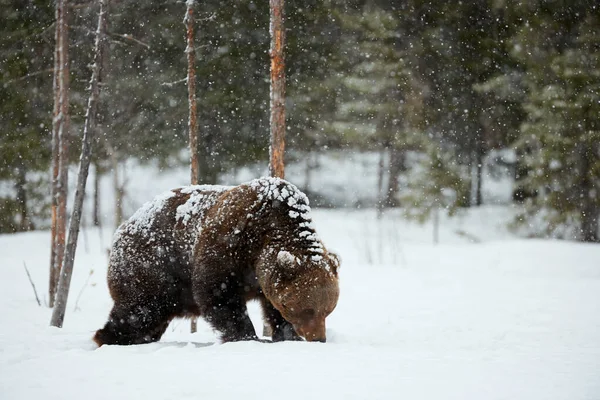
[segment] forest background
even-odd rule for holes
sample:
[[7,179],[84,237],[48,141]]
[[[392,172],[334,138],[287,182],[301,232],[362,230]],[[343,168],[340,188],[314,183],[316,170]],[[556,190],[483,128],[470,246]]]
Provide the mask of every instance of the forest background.
[[[513,177],[512,200],[518,204],[517,224],[541,224],[540,236],[599,241],[600,189],[600,7],[596,1],[485,0],[471,1],[291,1],[286,1],[287,163],[306,163],[306,170],[315,169],[316,154],[378,152],[376,207],[402,207],[408,215],[423,220],[440,208],[449,212],[481,205],[485,165],[505,166]],[[127,193],[121,170],[128,160],[158,164],[166,170],[188,163],[186,60],[182,1],[112,1],[109,24],[109,46],[104,68],[93,162],[96,182],[103,173],[114,175],[115,193]],[[218,184],[228,172],[248,165],[267,164],[269,139],[269,18],[268,1],[203,1],[197,8],[196,38],[200,181]],[[0,1],[0,200],[0,233],[47,228],[49,217],[55,8],[52,1]],[[86,104],[97,8],[91,1],[68,2],[70,106],[70,160],[77,161]]]

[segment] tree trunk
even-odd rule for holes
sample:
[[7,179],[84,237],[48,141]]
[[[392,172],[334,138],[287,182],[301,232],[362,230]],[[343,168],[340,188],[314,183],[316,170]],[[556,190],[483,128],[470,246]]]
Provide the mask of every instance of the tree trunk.
[[581,228],[582,240],[586,242],[599,242],[598,229],[598,219],[600,212],[596,197],[596,193],[598,189],[594,187],[594,183],[590,176],[590,169],[594,162],[593,158],[595,152],[593,148],[589,148],[586,143],[580,143],[578,151],[580,158],[579,174],[580,176],[579,191]]
[[475,193],[475,206],[482,206],[482,184],[483,172],[484,154],[483,147],[479,144],[475,153],[476,180]]
[[[199,182],[198,142],[197,129],[197,108],[195,78],[195,53],[194,30],[194,10],[195,0],[186,0],[186,14],[184,20],[186,26],[187,38],[187,45],[185,51],[187,55],[188,66],[187,71],[188,102],[189,108],[188,122],[189,140],[191,175],[191,184],[196,186]],[[192,317],[191,324],[191,333],[197,332],[197,319]]]
[[[208,183],[217,183],[220,166],[214,156],[213,151],[215,145],[214,140],[216,135],[212,130],[216,128],[207,127],[202,130],[202,135],[197,137],[200,143],[198,148],[199,158],[198,156],[199,172],[199,182]],[[216,126],[218,122],[214,122],[215,123],[210,125]]]
[[114,224],[116,230],[120,225],[123,221],[124,217],[123,208],[124,194],[125,196],[124,182],[120,182],[119,177],[120,164],[115,150],[112,148],[111,157],[111,162],[113,173],[113,188],[115,199]]
[[581,210],[582,230],[582,237],[583,241],[588,242],[599,242],[600,240],[598,233],[599,223],[598,217],[600,213],[600,208],[591,201],[588,201],[585,208]]
[[385,207],[390,208],[397,207],[398,205],[397,197],[399,190],[398,182],[399,176],[404,168],[404,152],[392,145],[390,148],[389,171],[388,184],[388,189],[385,198]]
[[318,163],[318,155],[316,152],[309,150],[307,154],[306,153],[305,164],[304,189],[308,192],[310,192],[312,185],[312,178],[313,170],[317,167]]
[[100,188],[101,168],[98,161],[94,166],[95,173],[94,174],[94,187],[93,210],[93,225],[97,227],[101,227],[100,212]]
[[383,191],[383,185],[385,170],[385,157],[387,145],[381,148],[379,160],[378,164],[377,185],[377,197],[376,199],[377,215],[379,219],[382,216],[384,208],[385,200],[385,195]]
[[69,68],[68,45],[68,26],[67,22],[68,8],[65,0],[57,0],[56,5],[55,51],[54,72],[54,103],[52,127],[52,158],[53,162],[52,173],[52,204],[50,269],[49,280],[49,306],[53,308],[56,294],[56,289],[63,257],[65,244],[67,219],[66,212],[68,181],[69,106]]
[[[284,49],[285,43],[284,20],[284,0],[270,0],[270,33],[271,37],[270,48],[270,135],[270,159],[269,168],[271,177],[285,178],[285,165],[284,161],[285,147],[285,131],[286,127],[285,120],[285,68]],[[271,327],[264,323],[263,328],[263,336],[272,336]]]
[[194,185],[198,184],[199,176],[198,149],[197,116],[196,86],[195,77],[195,52],[194,29],[194,10],[195,0],[187,0],[186,3],[187,8],[184,23],[186,26],[187,36],[187,45],[185,51],[187,55],[187,60],[188,64],[187,73],[188,100],[189,108],[188,122],[189,140],[191,168],[191,183]]
[[73,209],[70,221],[68,241],[65,248],[64,261],[61,270],[56,297],[56,303],[54,307],[50,324],[57,327],[62,327],[64,319],[77,244],[83,205],[86,184],[90,163],[93,135],[95,131],[95,117],[100,90],[99,80],[104,55],[107,25],[107,0],[99,0],[100,6],[95,44],[95,55],[90,84],[90,92],[84,125],[81,156]]
[[284,49],[285,42],[284,25],[284,0],[270,0],[270,31],[271,35],[270,54],[271,65],[270,70],[271,83],[270,102],[270,175],[275,177],[284,178],[285,174],[284,169],[285,135],[285,72]]
[[20,221],[17,231],[27,231],[32,229],[33,227],[28,215],[26,186],[26,167],[21,163],[17,168],[17,174],[15,183],[16,197],[16,201],[19,209]]

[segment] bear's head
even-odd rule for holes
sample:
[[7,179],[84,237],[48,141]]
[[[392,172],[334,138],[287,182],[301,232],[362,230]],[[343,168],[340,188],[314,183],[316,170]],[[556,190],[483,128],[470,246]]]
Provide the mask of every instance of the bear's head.
[[297,334],[303,337],[308,341],[326,341],[326,328],[325,319],[336,307],[339,295],[338,275],[339,259],[335,254],[326,251],[321,255],[296,255],[284,250],[277,253],[274,264],[269,270],[262,284],[262,288],[266,297],[288,322],[292,324]]

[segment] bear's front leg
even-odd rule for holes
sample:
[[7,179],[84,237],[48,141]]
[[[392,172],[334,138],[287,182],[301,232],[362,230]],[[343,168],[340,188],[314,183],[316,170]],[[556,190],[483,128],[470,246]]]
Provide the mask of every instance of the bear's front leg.
[[196,279],[194,282],[194,297],[200,309],[201,314],[211,325],[216,330],[221,333],[221,340],[224,342],[247,340],[258,340],[255,330],[248,314],[246,303],[241,286],[232,276],[220,279]]
[[285,320],[279,311],[273,307],[270,301],[263,296],[260,299],[261,304],[265,321],[271,328],[272,334],[272,342],[289,341],[298,341],[302,339],[295,331],[291,323]]

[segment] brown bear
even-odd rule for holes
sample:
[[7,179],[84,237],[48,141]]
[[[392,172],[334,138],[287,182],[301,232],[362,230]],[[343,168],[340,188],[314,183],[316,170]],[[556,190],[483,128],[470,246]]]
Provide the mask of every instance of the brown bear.
[[235,187],[199,185],[175,189],[159,196],[143,206],[115,232],[108,270],[108,285],[114,304],[105,327],[96,332],[94,340],[98,345],[111,344],[129,345],[158,341],[173,318],[199,316],[205,318],[221,335],[221,341],[258,340],[247,311],[246,302],[252,299],[260,300],[265,323],[272,329],[272,341],[293,340],[326,341],[325,319],[336,307],[339,293],[338,282],[339,261],[336,255],[326,250],[312,226],[308,199],[296,186],[279,178],[260,178]]

